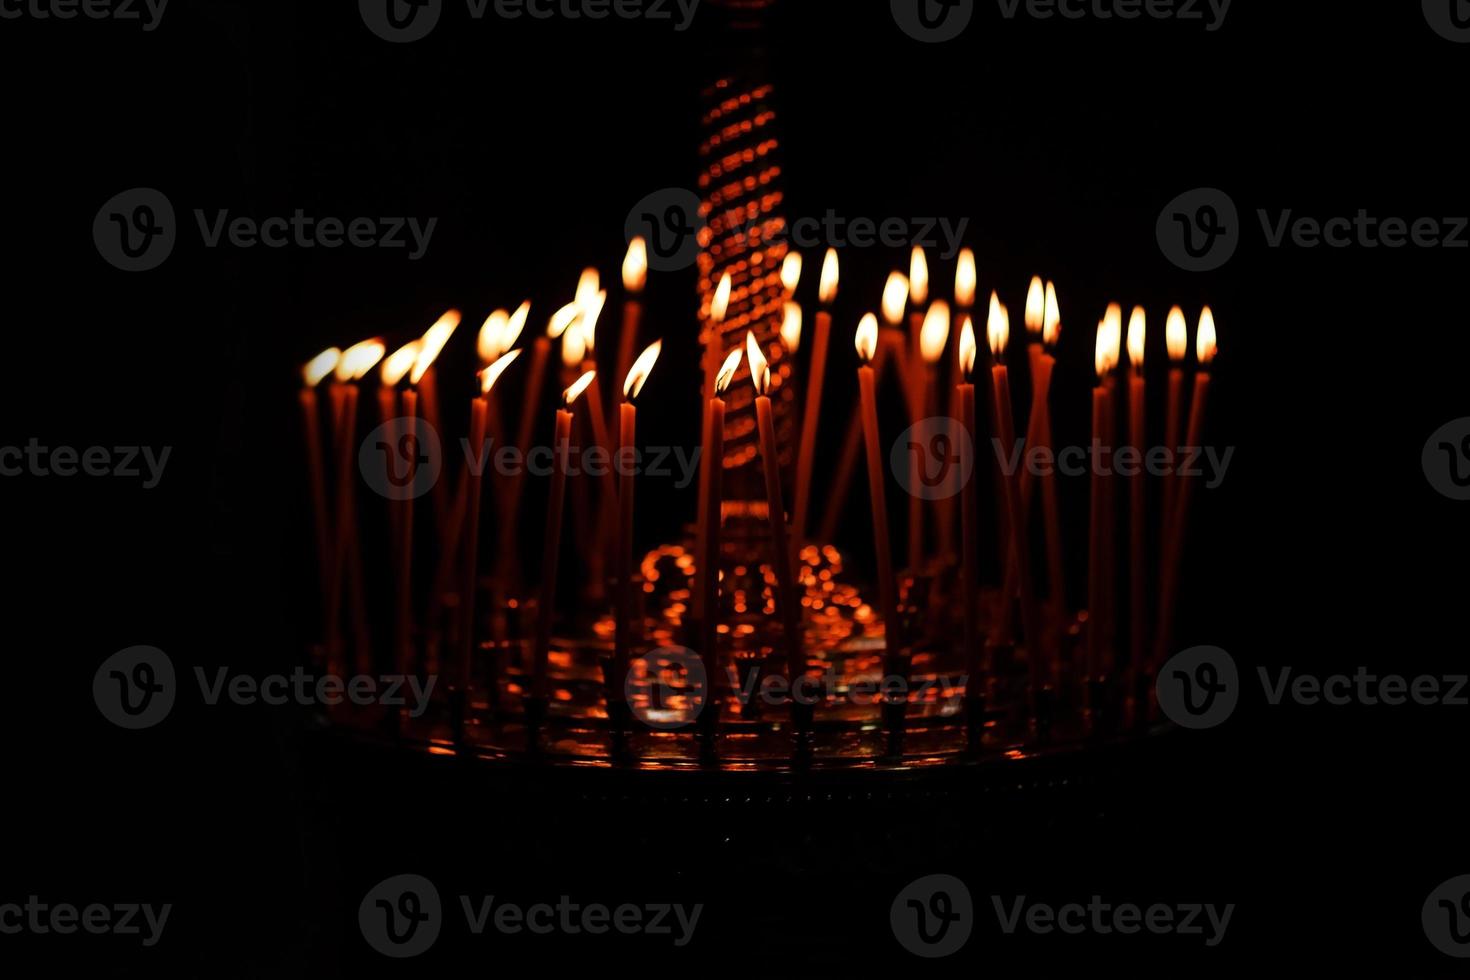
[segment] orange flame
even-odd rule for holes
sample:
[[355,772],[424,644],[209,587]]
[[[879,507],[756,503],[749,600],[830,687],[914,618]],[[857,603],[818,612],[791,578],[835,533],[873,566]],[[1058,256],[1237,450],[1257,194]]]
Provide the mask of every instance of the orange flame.
[[565,407],[569,408],[594,380],[596,374],[596,370],[589,370],[563,392],[562,400]]
[[396,386],[412,369],[417,361],[422,344],[418,339],[404,345],[387,358],[383,363],[381,378],[384,385],[390,387]]
[[1058,341],[1061,322],[1059,307],[1054,283],[1049,281],[1046,285],[1044,320],[1043,331],[1043,342],[1049,347],[1054,347]]
[[947,342],[951,326],[951,317],[949,305],[944,300],[935,300],[926,315],[920,333],[920,350],[922,358],[928,363],[935,364],[942,358]]
[[342,351],[334,346],[323,351],[307,363],[302,369],[303,377],[306,387],[314,388],[324,379],[335,371],[342,358]]
[[1024,323],[1028,333],[1033,335],[1041,333],[1044,327],[1045,309],[1045,290],[1043,281],[1038,275],[1031,279],[1028,288],[1024,310]]
[[344,351],[336,366],[334,377],[338,382],[358,381],[365,377],[383,357],[387,349],[380,338],[373,338],[355,344]]
[[504,371],[517,359],[521,352],[520,350],[512,350],[500,357],[493,363],[480,372],[482,394],[488,394]]
[[957,306],[966,309],[973,307],[976,290],[977,278],[974,252],[969,248],[963,248],[959,254],[956,274],[955,291],[955,302]]
[[929,273],[926,256],[921,246],[914,246],[912,250],[909,279],[910,299],[914,306],[921,306],[927,302],[929,289]]
[[478,335],[477,342],[477,352],[482,362],[489,363],[494,361],[507,347],[504,340],[509,322],[510,314],[503,309],[493,311],[485,320]]
[[1217,353],[1217,338],[1215,322],[1211,308],[1207,306],[1202,310],[1198,326],[1196,342],[1197,346],[1197,357],[1201,365],[1207,366],[1212,363]]
[[546,336],[554,340],[562,337],[569,328],[578,321],[581,315],[581,308],[578,303],[573,302],[557,310],[550,319]]
[[819,301],[824,305],[829,305],[835,300],[840,278],[838,254],[835,248],[829,248],[825,255],[820,277],[819,294]]
[[970,377],[973,371],[977,356],[977,344],[972,319],[969,314],[965,314],[962,323],[958,348],[960,367],[966,379]]
[[740,364],[743,354],[743,350],[737,347],[728,354],[717,375],[715,388],[718,395],[723,395],[728,388]]
[[1187,325],[1183,311],[1180,307],[1174,305],[1169,312],[1166,323],[1166,343],[1169,359],[1176,363],[1183,361],[1186,355],[1188,347]]
[[728,311],[733,285],[730,273],[726,272],[721,279],[717,287],[710,309],[710,319],[717,324],[723,323]]
[[1130,363],[1135,370],[1141,370],[1144,363],[1145,346],[1146,314],[1144,308],[1140,306],[1135,306],[1131,313],[1126,338],[1126,342]]
[[892,327],[901,324],[906,303],[908,299],[910,290],[908,281],[902,273],[893,271],[885,284],[881,305],[884,321]]
[[870,362],[876,351],[878,332],[878,324],[877,317],[871,313],[863,315],[855,334],[855,347],[860,360],[865,364]]
[[461,321],[461,315],[458,310],[452,309],[445,313],[426,331],[421,340],[421,346],[410,376],[411,383],[417,385],[438,356]]
[[746,342],[746,356],[750,368],[752,380],[757,394],[762,396],[768,393],[771,377],[768,362],[761,349],[760,345],[752,331],[748,331]]
[[789,252],[784,258],[780,274],[783,287],[788,295],[794,293],[798,287],[803,265],[803,260],[800,253],[794,250]]
[[1008,312],[998,298],[998,294],[993,291],[990,301],[987,328],[987,336],[989,348],[993,356],[999,359],[1005,352],[1009,338],[1009,319]]
[[593,267],[585,268],[580,276],[574,299],[578,305],[583,306],[597,294],[601,288],[599,271]]
[[1118,363],[1120,338],[1118,326],[1106,317],[1099,323],[1096,341],[1095,354],[1095,368],[1099,379],[1105,378]]
[[783,344],[791,354],[795,354],[799,348],[802,330],[802,309],[799,303],[792,301],[787,301],[784,305],[784,316],[780,334]]
[[662,344],[661,338],[649,345],[634,362],[625,380],[623,387],[624,398],[632,402],[637,399],[661,352]]
[[629,243],[622,268],[622,278],[625,290],[631,294],[636,295],[642,292],[646,284],[648,268],[646,241],[640,236],[635,236]]
[[508,350],[515,345],[523,331],[531,309],[531,300],[525,300],[511,315],[504,329],[501,340],[501,351]]
[[587,356],[587,334],[582,328],[582,318],[579,310],[578,319],[564,331],[561,337],[562,343],[562,356],[563,364],[569,368],[575,368],[581,365]]
[[579,303],[582,314],[579,323],[585,346],[589,352],[595,349],[596,329],[608,295],[606,290],[599,290],[585,301]]

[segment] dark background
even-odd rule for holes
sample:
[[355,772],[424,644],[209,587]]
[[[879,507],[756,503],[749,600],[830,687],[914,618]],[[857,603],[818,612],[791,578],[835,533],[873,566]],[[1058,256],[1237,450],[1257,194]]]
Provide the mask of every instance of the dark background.
[[[693,182],[699,101],[721,18],[704,8],[687,35],[649,22],[471,22],[454,3],[429,40],[392,46],[368,34],[351,2],[287,5],[204,3],[170,6],[157,32],[112,22],[0,20],[0,77],[8,94],[3,301],[10,345],[0,400],[0,443],[173,446],[163,484],[148,492],[125,480],[14,477],[0,483],[8,511],[6,785],[0,900],[174,902],[161,946],[141,951],[121,937],[0,937],[0,963],[100,962],[126,975],[347,975],[385,969],[355,936],[356,897],[386,874],[448,866],[470,892],[559,887],[515,844],[527,828],[509,792],[468,813],[442,784],[376,770],[324,773],[300,746],[299,719],[276,711],[182,705],[159,729],[125,734],[99,718],[88,692],[97,663],[125,645],[156,644],[180,664],[278,670],[302,658],[309,580],[294,397],[299,364],[322,347],[381,333],[393,348],[457,305],[469,334],[491,308],[534,299],[533,328],[570,296],[584,264],[615,282],[627,209],[648,191]],[[1468,50],[1435,36],[1417,6],[1235,3],[1221,31],[1175,22],[1005,21],[986,3],[962,39],[932,47],[907,39],[877,0],[790,0],[774,13],[769,46],[792,215],[969,217],[983,295],[997,287],[1018,319],[1027,278],[1037,271],[1057,281],[1064,315],[1057,416],[1084,438],[1091,328],[1109,299],[1149,308],[1155,365],[1168,305],[1214,306],[1221,342],[1209,441],[1238,447],[1226,485],[1197,499],[1180,641],[1221,644],[1244,667],[1463,673],[1465,510],[1427,485],[1419,456],[1429,432],[1463,413],[1462,250],[1267,249],[1254,210],[1435,218],[1468,212],[1455,132]],[[1240,714],[1138,786],[1133,816],[1020,858],[983,827],[953,826],[916,846],[884,836],[872,812],[812,814],[799,862],[782,861],[784,816],[759,827],[738,808],[710,816],[755,845],[691,876],[620,848],[596,813],[567,816],[566,867],[583,851],[604,855],[570,880],[592,899],[706,901],[728,926],[667,965],[700,970],[900,968],[941,970],[1082,964],[1221,973],[1248,964],[1393,967],[1404,976],[1453,975],[1422,935],[1418,908],[1433,886],[1470,868],[1460,810],[1465,708],[1266,708],[1250,695]],[[1231,933],[1218,951],[1183,941],[973,938],[960,963],[914,961],[890,941],[886,903],[911,876],[936,870],[961,874],[981,903],[992,890],[1048,897],[1237,902]],[[410,263],[401,251],[202,248],[193,208],[253,214],[438,216],[428,256]],[[1240,252],[1217,273],[1185,274],[1159,254],[1153,222],[1167,200],[1199,185],[1226,189],[1248,225]],[[159,270],[125,275],[99,258],[89,228],[103,201],[135,185],[163,189],[181,216],[180,245]],[[644,438],[692,444],[696,402],[669,380],[694,363],[694,272],[653,276],[649,326],[669,340]],[[834,399],[848,398],[848,336],[901,255],[848,250],[833,346]],[[596,965],[607,955],[582,943],[450,943],[396,972],[494,968],[499,956]],[[651,501],[639,514],[648,542],[668,539],[692,514],[692,499]],[[664,947],[626,943],[627,964],[663,965]],[[953,264],[935,263],[935,293],[947,295]],[[805,941],[797,915],[821,920]]]

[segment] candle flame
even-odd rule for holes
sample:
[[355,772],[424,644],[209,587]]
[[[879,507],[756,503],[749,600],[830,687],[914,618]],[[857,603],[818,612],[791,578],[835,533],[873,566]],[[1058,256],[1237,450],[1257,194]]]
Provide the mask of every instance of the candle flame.
[[1215,322],[1211,308],[1207,306],[1202,311],[1198,326],[1196,342],[1197,346],[1197,357],[1201,365],[1210,365],[1217,354],[1217,338]]
[[581,303],[581,315],[579,325],[586,349],[589,353],[595,348],[596,329],[608,295],[606,290],[600,290]]
[[584,306],[601,290],[600,275],[597,269],[593,267],[587,267],[581,273],[575,295],[575,301],[579,306]]
[[761,349],[760,345],[752,331],[747,331],[746,348],[746,356],[750,368],[752,380],[757,394],[763,396],[767,394],[770,386],[770,376],[769,364]]
[[795,354],[799,348],[802,330],[802,309],[799,303],[792,301],[787,301],[784,305],[784,314],[783,323],[780,329],[780,335],[784,345],[790,353]]
[[973,251],[968,248],[963,248],[959,254],[956,274],[955,291],[955,301],[957,306],[967,309],[973,307],[977,281],[975,258]]
[[825,255],[820,277],[819,292],[819,300],[824,305],[830,305],[835,299],[839,283],[840,273],[838,255],[835,248],[829,248]]
[[554,340],[559,338],[581,317],[581,309],[578,303],[573,302],[561,308],[553,314],[548,325],[547,336]]
[[1045,290],[1043,280],[1038,276],[1034,276],[1029,283],[1024,310],[1024,322],[1027,332],[1033,335],[1040,334],[1044,328],[1045,308]]
[[521,352],[517,349],[508,352],[501,356],[493,363],[480,372],[482,394],[488,394],[503,372],[517,359]]
[[410,371],[414,366],[418,358],[422,341],[416,340],[406,344],[384,360],[381,375],[382,382],[385,386],[392,387],[397,385]]
[[989,348],[992,354],[998,359],[1003,355],[1007,346],[1009,337],[1009,319],[1008,312],[998,298],[998,294],[993,291],[991,296],[988,316],[987,331],[987,336]]
[[958,347],[959,361],[964,377],[968,380],[972,374],[977,356],[977,344],[971,315],[967,314],[963,318]]
[[507,347],[504,340],[510,316],[507,310],[499,309],[492,312],[483,323],[477,338],[477,353],[482,362],[487,364],[494,361]]
[[1121,341],[1122,327],[1122,309],[1120,304],[1114,302],[1107,305],[1104,317],[1104,322],[1108,325],[1108,329],[1116,335]]
[[917,245],[912,248],[909,281],[910,298],[915,307],[921,306],[928,301],[929,281],[929,273],[927,259],[922,247]]
[[579,367],[587,357],[587,335],[581,327],[582,320],[579,311],[578,319],[564,331],[561,337],[562,345],[562,360],[565,367],[572,368]]
[[661,338],[649,345],[634,362],[625,380],[623,387],[624,398],[632,402],[637,399],[661,352],[662,344]]
[[893,271],[886,282],[881,304],[884,321],[891,326],[896,326],[901,323],[905,306],[910,290],[908,281],[901,272]]
[[865,364],[870,362],[876,351],[878,332],[878,324],[877,317],[871,313],[863,315],[855,335],[855,347],[860,360]]
[[432,365],[461,321],[461,315],[458,310],[452,309],[445,312],[425,333],[421,339],[421,345],[410,376],[411,383],[417,385]]
[[1135,370],[1141,370],[1144,363],[1145,346],[1146,314],[1144,308],[1136,305],[1131,312],[1126,338],[1126,342],[1130,363]]
[[303,377],[306,387],[314,388],[324,379],[335,371],[343,356],[342,351],[334,346],[323,351],[303,366]]
[[717,375],[715,388],[717,395],[723,395],[728,388],[740,364],[743,354],[743,350],[737,347],[728,354]]
[[596,370],[589,370],[563,392],[562,400],[565,407],[570,408],[573,403],[590,385],[596,376]]
[[625,290],[632,295],[641,294],[646,284],[648,267],[646,243],[644,237],[636,236],[630,241],[622,268],[622,278]]
[[365,377],[383,357],[387,349],[380,338],[372,338],[353,345],[345,350],[337,363],[334,373],[335,380],[339,382],[358,381]]
[[949,305],[944,300],[935,300],[931,305],[924,319],[920,334],[920,350],[922,358],[928,363],[935,364],[942,358],[947,342],[951,326],[951,317]]
[[800,253],[794,250],[787,253],[783,261],[780,275],[783,286],[788,295],[794,293],[798,287],[803,265],[803,260]]
[[1166,323],[1166,343],[1169,359],[1176,363],[1183,361],[1186,355],[1188,346],[1187,325],[1183,311],[1180,307],[1174,305],[1169,312]]
[[710,319],[717,324],[723,323],[727,313],[731,297],[733,283],[730,273],[726,272],[722,277],[717,287],[710,309]]
[[1106,377],[1116,364],[1118,356],[1118,338],[1116,329],[1105,316],[1098,326],[1095,349],[1095,370],[1100,380]]
[[511,314],[502,334],[501,341],[501,351],[507,351],[514,346],[519,339],[527,322],[531,308],[531,300],[526,300]]
[[1043,342],[1049,347],[1054,347],[1058,341],[1061,321],[1059,307],[1054,283],[1048,281],[1046,285],[1043,333]]

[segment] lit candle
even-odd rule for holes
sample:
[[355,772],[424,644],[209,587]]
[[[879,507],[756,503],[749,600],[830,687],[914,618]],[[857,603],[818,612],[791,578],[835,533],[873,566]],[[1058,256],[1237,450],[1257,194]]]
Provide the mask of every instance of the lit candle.
[[[921,371],[919,379],[924,418],[938,418],[939,377],[938,366],[947,347],[951,324],[950,307],[944,300],[934,300],[920,327],[919,356]],[[938,540],[943,548],[950,549],[953,526],[950,510],[942,505],[953,498],[929,501],[930,507],[937,515]],[[910,492],[910,525],[920,530],[916,540],[910,544],[922,547],[923,541],[925,500],[916,492]],[[950,467],[947,474],[957,478],[958,471]],[[953,431],[949,431],[951,446],[956,442]],[[920,550],[919,559],[922,564],[923,554]],[[934,433],[925,433],[931,438]]]
[[330,551],[332,537],[328,529],[328,517],[317,392],[318,384],[336,369],[342,355],[338,348],[332,347],[319,354],[303,367],[303,386],[300,393],[300,401],[303,417],[303,431],[313,518],[322,608],[324,623],[328,610],[332,555]]
[[[1146,581],[1144,555],[1146,535],[1145,489],[1142,465],[1130,480],[1130,548],[1129,559],[1130,581],[1130,670],[1141,668],[1145,654]],[[1142,307],[1135,307],[1131,313],[1126,338],[1126,345],[1129,357],[1129,442],[1142,456],[1146,451],[1144,359],[1145,353],[1146,313]]]
[[[718,653],[719,595],[722,537],[721,502],[723,467],[713,467],[710,473],[703,509],[710,519],[703,552],[698,555],[700,588],[705,614],[700,621],[703,639],[702,648],[712,692],[723,694],[724,688]],[[709,403],[707,415],[709,422],[705,444],[707,453],[718,459],[723,453],[725,403],[723,397],[741,361],[742,351],[738,346],[725,359],[717,374],[714,393]],[[716,722],[719,702],[715,699],[709,706],[717,713],[707,721]]]
[[[1184,380],[1183,363],[1188,350],[1188,331],[1185,316],[1181,308],[1175,305],[1169,312],[1166,322],[1166,346],[1169,360],[1167,405],[1165,420],[1165,444],[1171,454],[1178,459]],[[1160,547],[1165,561],[1170,548],[1171,520],[1178,487],[1178,475],[1172,472],[1162,480],[1163,499],[1162,510],[1164,516]]]
[[[1156,669],[1170,650],[1184,538],[1193,491],[1197,478],[1181,478],[1174,513],[1165,515],[1171,527],[1169,535],[1170,548],[1164,565],[1153,664]],[[1217,352],[1216,328],[1212,312],[1208,306],[1201,313],[1196,336],[1196,355],[1199,363],[1195,378],[1185,446],[1202,447],[1204,418],[1213,362]]]
[[1039,359],[1042,355],[1042,335],[1044,324],[1045,296],[1044,281],[1038,276],[1033,276],[1028,286],[1023,318],[1027,333],[1027,352],[1033,392],[1032,411],[1034,416],[1037,403],[1034,396],[1038,385]]
[[383,358],[385,346],[375,337],[349,347],[338,362],[334,377],[340,389],[341,403],[333,437],[337,470],[335,539],[332,546],[333,553],[329,608],[329,653],[341,650],[337,632],[340,628],[341,581],[345,570],[350,584],[359,669],[371,669],[371,652],[367,639],[366,613],[360,561],[361,545],[357,535],[353,454],[356,448],[356,420],[359,393],[358,384]]
[[[1061,536],[1061,524],[1055,465],[1047,468],[1041,478],[1045,522],[1044,526],[1050,590],[1050,598],[1058,614],[1066,609],[1066,589],[1064,555]],[[1054,352],[1058,343],[1061,323],[1058,303],[1054,283],[1048,282],[1046,288],[1046,300],[1043,333],[1044,350],[1041,363],[1048,373],[1048,389],[1050,382],[1050,374],[1055,364]],[[1050,452],[1053,446],[1049,401],[1044,397],[1041,404],[1042,426],[1038,445]]]
[[[413,384],[419,395],[424,419],[435,432],[443,432],[435,374],[431,367],[461,321],[461,312],[451,308],[443,314],[425,333],[421,339],[419,356],[425,361],[425,368],[421,371],[416,369]],[[436,481],[432,488],[434,508],[437,524],[441,529],[449,520],[448,486],[442,481]]]
[[[1035,602],[1025,530],[1026,526],[1021,506],[1019,474],[1013,471],[1005,476],[1002,482],[1019,579],[1022,624],[1028,649],[1027,661],[1029,666],[1033,693],[1039,693],[1042,685],[1041,644],[1040,622]],[[993,359],[992,375],[997,431],[1001,451],[1009,459],[1015,443],[1014,424],[1011,405],[1008,372],[1004,357],[1009,338],[1009,316],[993,292],[987,328],[988,340]],[[1008,595],[1001,595],[1003,610],[1009,607],[1012,598]]]
[[466,511],[464,527],[461,652],[459,667],[459,683],[461,692],[468,692],[472,676],[472,660],[475,641],[475,602],[477,595],[476,584],[478,569],[479,531],[485,461],[485,443],[490,413],[490,395],[497,380],[520,355],[521,350],[510,350],[480,373],[481,395],[472,400],[470,444],[479,464],[468,468]]
[[623,384],[623,401],[620,407],[618,473],[620,484],[618,496],[618,535],[616,544],[618,596],[616,612],[615,659],[615,677],[621,679],[627,676],[629,652],[640,638],[633,631],[634,607],[632,585],[634,547],[634,455],[636,451],[636,401],[660,354],[662,341],[658,340],[648,346],[631,366]]
[[760,450],[763,466],[770,528],[773,548],[772,563],[776,579],[776,602],[783,621],[783,638],[787,653],[788,680],[793,686],[805,672],[806,665],[800,628],[799,606],[793,582],[792,554],[789,544],[780,475],[780,464],[775,435],[772,404],[768,394],[771,376],[768,362],[753,332],[747,332],[746,355],[756,396],[755,402]]
[[[919,421],[914,415],[912,367],[902,328],[905,311],[911,291],[909,281],[901,272],[893,271],[886,281],[880,308],[884,324],[879,336],[879,347],[887,347],[890,358],[896,369],[905,400],[905,408],[909,415],[910,425]],[[877,355],[872,359],[875,363],[881,360],[882,355]]]
[[[517,431],[516,446],[522,454],[529,452],[534,430],[535,417],[539,408],[553,339],[559,339],[575,320],[578,312],[574,303],[557,311],[550,320],[545,334],[536,338],[531,350],[531,364]],[[518,553],[519,505],[524,485],[524,466],[517,467],[511,479],[501,524],[510,530],[511,540],[500,547],[497,576],[503,585],[509,585],[511,573],[519,566],[515,559]]]
[[592,382],[594,374],[587,372],[562,393],[562,406],[556,412],[552,470],[542,556],[540,602],[532,665],[531,698],[536,714],[545,706],[547,694],[547,665],[555,612],[555,602],[570,439],[573,417],[571,409],[573,404]]
[[858,370],[861,419],[866,453],[876,562],[879,583],[880,611],[885,625],[885,675],[897,677],[901,651],[897,598],[891,554],[883,474],[884,462],[880,444],[877,410],[875,373],[871,365],[878,343],[878,325],[876,316],[870,313],[864,316],[855,334],[855,346],[860,362]]
[[[1112,520],[1105,486],[1106,478],[1094,460],[1090,481],[1090,500],[1088,597],[1089,615],[1087,645],[1087,674],[1089,680],[1099,680],[1101,675],[1104,608],[1105,603],[1104,578],[1107,573],[1104,555],[1105,526]],[[1096,341],[1095,366],[1098,382],[1093,391],[1092,435],[1094,446],[1105,445],[1107,418],[1112,409],[1107,379],[1116,362],[1117,342],[1113,337],[1111,326],[1106,319],[1099,324]]]
[[[968,485],[961,488],[961,520],[963,540],[961,562],[961,599],[963,619],[963,645],[965,662],[973,677],[979,665],[978,620],[979,588],[979,519],[977,490]],[[961,380],[957,387],[960,429],[960,435],[973,449],[977,424],[974,387],[971,378],[976,358],[977,348],[971,317],[967,314],[962,317],[956,361],[961,373]]]
[[780,273],[780,277],[785,293],[788,298],[794,295],[798,287],[803,267],[803,258],[799,252],[792,250],[787,253],[783,260]]
[[617,370],[615,377],[625,377],[631,366],[643,315],[641,296],[646,286],[648,269],[646,242],[640,235],[630,241],[622,267],[622,278],[625,294],[622,325],[618,349]]
[[798,452],[793,520],[793,546],[799,550],[805,542],[806,526],[810,501],[812,472],[823,390],[831,324],[831,307],[836,295],[839,282],[839,266],[836,249],[829,249],[824,259],[819,288],[820,309],[815,318],[814,334]]
[[[711,407],[718,366],[715,360],[716,352],[722,349],[722,328],[732,294],[732,280],[728,271],[721,279],[711,303],[705,353],[706,376],[702,431],[705,450],[701,453],[698,484],[696,531],[696,554],[702,556],[706,553],[710,523],[720,519],[718,508],[712,517],[709,508],[710,501],[708,492],[713,468],[723,467],[723,459],[708,450],[711,444]],[[707,590],[700,587],[694,591],[694,619],[703,622],[705,615],[704,600]],[[697,574],[718,574],[711,569],[701,572],[697,570]],[[721,447],[724,441],[721,431]]]

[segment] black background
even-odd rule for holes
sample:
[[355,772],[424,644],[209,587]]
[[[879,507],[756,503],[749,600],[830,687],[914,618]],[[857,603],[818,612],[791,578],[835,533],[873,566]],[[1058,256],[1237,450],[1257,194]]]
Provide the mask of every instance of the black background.
[[[383,875],[443,864],[444,836],[465,835],[465,890],[496,893],[496,866],[534,882],[534,862],[515,852],[515,798],[491,800],[486,812],[449,811],[434,786],[356,772],[359,807],[345,810],[298,747],[298,719],[265,709],[180,707],[163,727],[126,734],[99,718],[88,691],[98,662],[125,645],[156,644],[180,664],[278,670],[302,658],[309,575],[294,396],[298,365],[322,347],[378,334],[402,343],[454,304],[474,327],[490,308],[534,299],[533,325],[569,297],[584,264],[615,281],[626,211],[648,191],[693,181],[700,90],[721,17],[705,8],[688,34],[649,22],[472,21],[453,3],[429,40],[390,46],[365,30],[354,3],[177,3],[153,33],[123,22],[0,20],[0,74],[7,94],[3,301],[9,342],[0,401],[0,444],[173,446],[163,484],[148,491],[127,480],[7,477],[6,830],[0,900],[174,902],[161,946],[141,951],[122,937],[0,937],[0,963],[99,962],[127,975],[348,975],[384,969],[354,934],[357,896]],[[1181,640],[1224,645],[1243,667],[1463,673],[1465,507],[1434,492],[1419,463],[1428,433],[1464,412],[1463,250],[1267,249],[1255,209],[1312,215],[1451,216],[1469,212],[1456,133],[1469,50],[1434,35],[1417,5],[1235,4],[1217,33],[1197,23],[1005,20],[985,2],[962,39],[931,47],[905,37],[878,0],[787,0],[773,15],[770,52],[792,215],[968,217],[984,292],[996,287],[1016,312],[1031,273],[1057,280],[1064,316],[1057,416],[1084,438],[1091,327],[1109,299],[1149,308],[1155,364],[1168,305],[1214,306],[1222,343],[1209,441],[1239,447],[1226,484],[1198,500]],[[719,874],[677,880],[679,896],[723,910],[722,940],[668,962],[675,969],[809,970],[1124,967],[1222,972],[1248,964],[1392,969],[1404,976],[1454,975],[1421,934],[1418,908],[1433,886],[1470,869],[1460,808],[1465,708],[1266,708],[1248,684],[1246,706],[1228,725],[1149,780],[1135,821],[1018,861],[977,829],[953,868],[936,841],[912,862],[879,852],[897,845],[848,824],[796,870],[723,854]],[[976,893],[1033,894],[1238,903],[1226,946],[1214,951],[1180,940],[974,938],[958,964],[907,958],[887,932],[887,903],[913,869],[959,873]],[[310,214],[438,216],[428,256],[410,263],[402,251],[203,248],[191,210]],[[135,185],[163,189],[181,216],[180,245],[159,270],[126,275],[99,258],[89,229],[104,200]],[[1242,212],[1244,242],[1221,271],[1185,274],[1160,255],[1153,222],[1167,200],[1200,185],[1225,188]],[[695,359],[693,271],[653,277],[649,321],[669,340],[645,439],[692,444],[696,402],[671,380]],[[584,938],[580,943],[450,944],[394,972],[505,969],[504,956],[593,967],[612,958]],[[846,255],[833,363],[847,364],[846,336],[901,256],[877,249]],[[585,872],[579,883],[604,900],[647,901],[666,879],[643,858]],[[673,535],[693,504],[659,499],[639,513],[649,543]],[[569,819],[567,851],[608,847],[595,813]],[[630,967],[663,965],[664,946],[628,942],[613,953]],[[774,907],[825,920],[810,940]],[[953,270],[935,267],[940,296]]]

